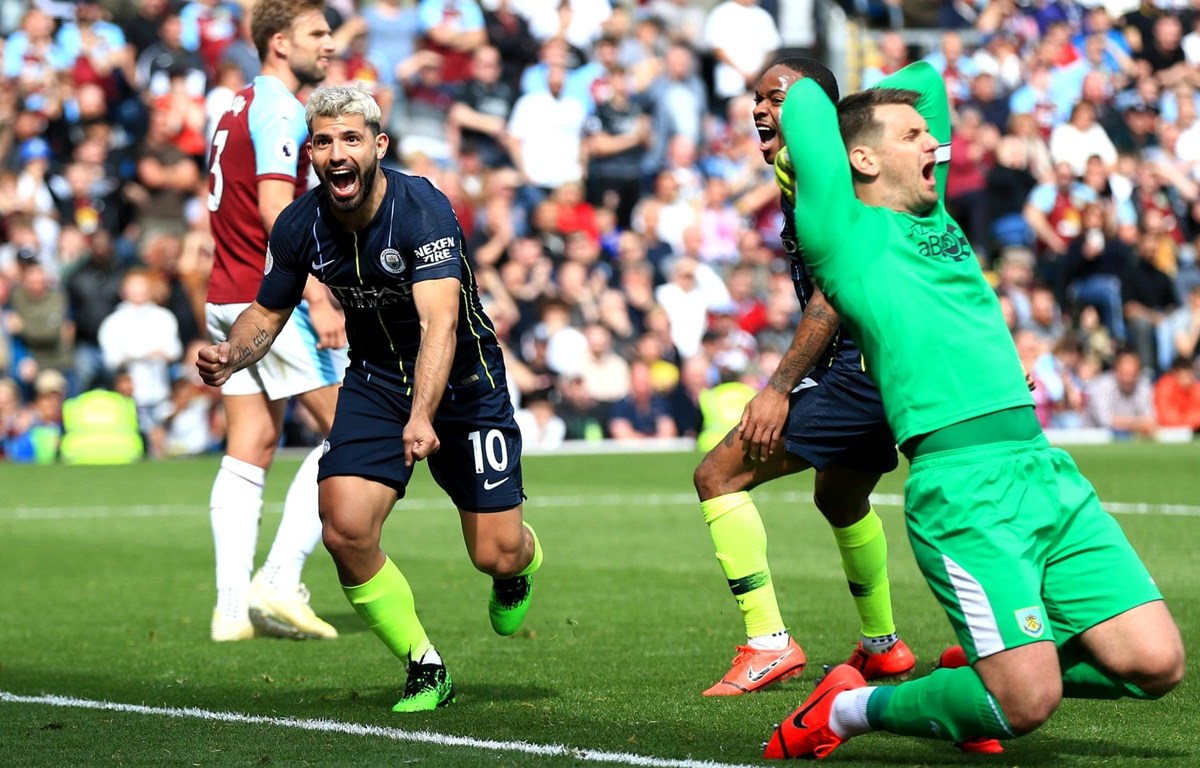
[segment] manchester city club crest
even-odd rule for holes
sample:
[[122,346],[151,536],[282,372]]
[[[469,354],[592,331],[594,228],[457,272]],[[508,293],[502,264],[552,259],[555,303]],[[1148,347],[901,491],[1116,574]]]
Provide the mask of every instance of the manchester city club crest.
[[1039,638],[1044,634],[1045,626],[1041,608],[1037,606],[1016,610],[1015,615],[1019,626],[1022,632],[1031,637],[1035,638]]
[[385,248],[380,255],[380,262],[382,267],[391,274],[400,274],[405,268],[405,262],[399,251],[393,248]]

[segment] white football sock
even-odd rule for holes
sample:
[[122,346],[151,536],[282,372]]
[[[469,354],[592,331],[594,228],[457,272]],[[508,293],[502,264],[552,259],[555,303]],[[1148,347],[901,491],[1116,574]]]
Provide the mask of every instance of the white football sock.
[[265,471],[261,468],[226,455],[222,459],[210,496],[210,518],[213,534],[216,568],[217,609],[225,618],[242,619],[248,617],[247,594],[252,572],[262,505],[262,499]]
[[749,638],[748,645],[755,650],[782,650],[787,647],[789,640],[789,634],[786,629],[775,633]]
[[323,452],[322,446],[318,446],[307,455],[293,479],[285,499],[282,520],[263,569],[264,578],[275,589],[294,590],[300,582],[304,563],[321,539],[322,527],[318,510],[318,494],[317,477],[319,460]]
[[830,712],[829,726],[832,731],[843,739],[867,733],[873,730],[868,721],[867,714],[867,702],[876,687],[870,686],[843,691],[836,696]]

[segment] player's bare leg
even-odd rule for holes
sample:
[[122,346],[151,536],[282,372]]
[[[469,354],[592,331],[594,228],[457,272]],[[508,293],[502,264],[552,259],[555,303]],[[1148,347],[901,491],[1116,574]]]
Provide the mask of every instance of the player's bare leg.
[[523,518],[522,506],[504,511],[485,513],[459,510],[464,540],[472,562],[478,570],[493,577],[493,585],[489,600],[489,618],[494,631],[505,636],[513,635],[519,628],[530,605],[532,592],[532,575],[541,565],[542,551],[534,530]]
[[247,640],[255,634],[249,615],[249,595],[262,506],[262,496],[266,473],[272,462],[283,418],[283,403],[271,403],[262,394],[222,396],[228,424],[227,447],[212,488],[210,499],[210,517],[214,541],[217,601],[212,620],[211,636],[214,641]]
[[742,614],[748,640],[746,644],[737,646],[730,670],[715,684],[705,691],[704,695],[739,695],[758,690],[802,673],[806,663],[804,652],[787,631],[780,613],[766,557],[767,539],[761,518],[748,491],[762,483],[807,469],[810,465],[800,458],[781,449],[768,454],[763,461],[752,459],[735,429],[706,455],[694,473],[694,482],[719,562]]
[[397,712],[429,711],[454,701],[453,683],[440,656],[434,648],[418,618],[411,588],[401,572],[379,547],[382,527],[397,499],[397,492],[387,485],[356,476],[336,476],[323,479],[319,485],[320,504],[324,543],[333,558],[344,593],[359,616],[393,654],[407,665],[407,679],[404,692],[393,708]]
[[915,666],[916,658],[910,649],[897,635],[893,616],[887,568],[887,544],[881,521],[872,508],[869,497],[880,477],[879,473],[856,470],[833,464],[818,472],[815,479],[814,502],[830,524],[841,555],[841,561],[860,620],[861,639],[847,663],[858,670],[867,680],[907,676]]

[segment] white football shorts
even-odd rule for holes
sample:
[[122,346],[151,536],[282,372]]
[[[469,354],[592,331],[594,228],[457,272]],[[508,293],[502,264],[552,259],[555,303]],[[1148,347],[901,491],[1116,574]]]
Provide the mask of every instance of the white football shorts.
[[[223,394],[232,396],[265,393],[269,400],[280,400],[341,382],[348,361],[347,349],[317,349],[318,337],[311,320],[307,302],[301,302],[282,329],[267,354],[258,362],[233,374],[222,387]],[[240,313],[248,307],[248,303],[226,304],[210,304],[206,305],[207,330],[214,344],[226,341],[233,324]]]

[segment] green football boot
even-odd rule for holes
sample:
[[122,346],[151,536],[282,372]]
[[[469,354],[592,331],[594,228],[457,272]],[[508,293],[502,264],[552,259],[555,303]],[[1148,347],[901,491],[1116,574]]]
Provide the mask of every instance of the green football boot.
[[494,579],[489,602],[489,616],[492,627],[497,634],[504,636],[511,636],[518,630],[529,608],[532,591],[532,576],[527,575],[506,579]]
[[403,713],[431,711],[454,702],[456,697],[453,682],[444,664],[423,664],[417,661],[409,661],[408,676],[403,695],[393,707],[393,711]]

